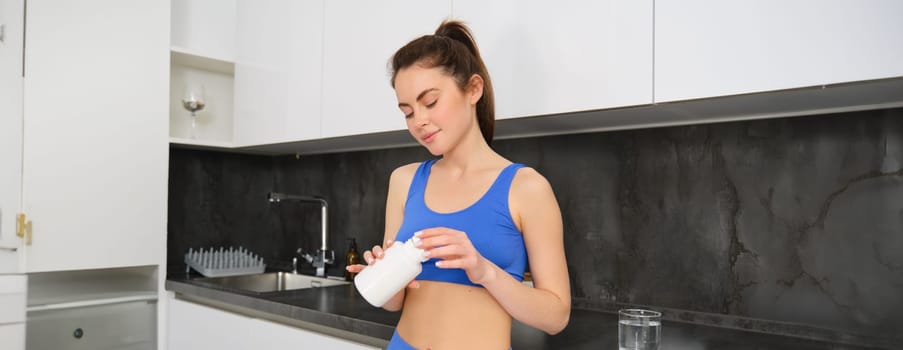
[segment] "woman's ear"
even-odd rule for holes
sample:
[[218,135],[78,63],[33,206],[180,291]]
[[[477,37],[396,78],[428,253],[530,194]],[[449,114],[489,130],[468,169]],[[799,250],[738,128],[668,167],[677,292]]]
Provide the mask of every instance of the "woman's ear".
[[466,90],[469,103],[475,105],[481,98],[483,94],[484,82],[483,78],[478,74],[473,74],[468,81]]

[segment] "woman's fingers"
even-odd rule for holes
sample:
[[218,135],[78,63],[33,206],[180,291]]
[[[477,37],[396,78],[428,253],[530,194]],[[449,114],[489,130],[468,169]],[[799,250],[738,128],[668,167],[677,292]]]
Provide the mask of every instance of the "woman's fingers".
[[346,269],[348,272],[357,273],[363,270],[366,266],[361,264],[353,264],[355,265],[350,265],[346,266]]
[[425,251],[425,257],[440,259],[436,262],[436,266],[440,268],[458,268],[463,269],[468,272],[478,266],[480,261],[480,255],[476,250],[466,233],[462,231],[439,227],[423,230],[417,235],[420,239],[419,247]]
[[455,244],[453,245],[445,245],[432,248],[424,251],[425,257],[429,258],[433,258],[446,259],[453,258],[457,256],[465,255],[466,251],[462,245]]
[[440,268],[458,268],[468,270],[472,268],[477,266],[479,261],[479,256],[475,254],[468,254],[464,255],[454,255],[436,256],[440,260],[436,262],[436,266]]
[[442,228],[425,230],[420,236],[418,247],[425,251],[426,257],[431,258],[449,259],[459,256],[468,256],[477,254],[473,246],[466,233],[460,231]]
[[[385,254],[385,250],[380,245],[375,245],[369,250],[364,252],[363,255],[364,260],[368,265],[372,265],[378,260],[383,258]],[[395,241],[388,240],[385,245],[386,248],[389,248]]]
[[462,234],[464,232],[444,227],[436,227],[434,228],[424,229],[413,234],[421,239],[429,239],[435,237],[445,236],[458,234]]
[[417,247],[427,250],[436,247],[460,243],[465,241],[469,242],[469,240],[464,232],[446,228],[440,228],[434,228],[422,230],[419,234],[416,234],[419,239],[417,243]]
[[463,269],[467,266],[463,263],[463,259],[444,259],[446,260],[441,260],[436,262],[436,266],[440,268],[446,269],[459,268]]
[[365,262],[369,265],[373,263],[374,259],[373,254],[370,250],[368,250],[363,253],[363,258]]

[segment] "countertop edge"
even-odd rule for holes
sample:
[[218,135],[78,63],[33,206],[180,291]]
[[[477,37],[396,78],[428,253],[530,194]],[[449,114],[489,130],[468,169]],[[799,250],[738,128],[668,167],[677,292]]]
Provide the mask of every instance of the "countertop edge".
[[[188,280],[166,279],[165,289],[175,293],[177,298],[257,318],[266,319],[331,336],[381,348],[386,346],[394,331],[399,315],[370,306],[361,297],[357,299],[353,285],[306,289],[280,294],[249,294],[202,284]],[[663,332],[662,343],[687,349],[720,349],[726,347],[740,349],[805,350],[824,349],[872,349],[872,347],[841,344],[794,337],[693,324],[676,321],[668,321],[667,332]],[[607,344],[617,344],[618,338],[617,314],[573,307],[570,325],[560,334],[553,336],[515,322],[516,326],[512,328],[512,348],[524,350],[573,349],[595,348]]]

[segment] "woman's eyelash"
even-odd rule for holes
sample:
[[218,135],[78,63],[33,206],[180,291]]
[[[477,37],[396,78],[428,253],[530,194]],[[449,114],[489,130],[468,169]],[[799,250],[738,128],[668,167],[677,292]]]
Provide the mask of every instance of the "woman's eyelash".
[[[433,101],[433,102],[426,105],[425,105],[427,108],[431,108],[435,106],[438,101],[438,100],[439,99]],[[414,113],[412,112],[408,114],[405,114],[405,118],[408,119],[412,117],[413,117]]]

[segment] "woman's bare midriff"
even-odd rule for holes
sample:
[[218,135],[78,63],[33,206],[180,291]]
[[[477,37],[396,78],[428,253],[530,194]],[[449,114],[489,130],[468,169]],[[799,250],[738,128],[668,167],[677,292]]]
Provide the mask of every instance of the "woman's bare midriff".
[[493,350],[510,349],[511,318],[496,300],[483,288],[443,282],[420,281],[420,288],[407,288],[402,316],[397,327],[398,334],[408,343],[416,348],[436,350],[455,349]]

